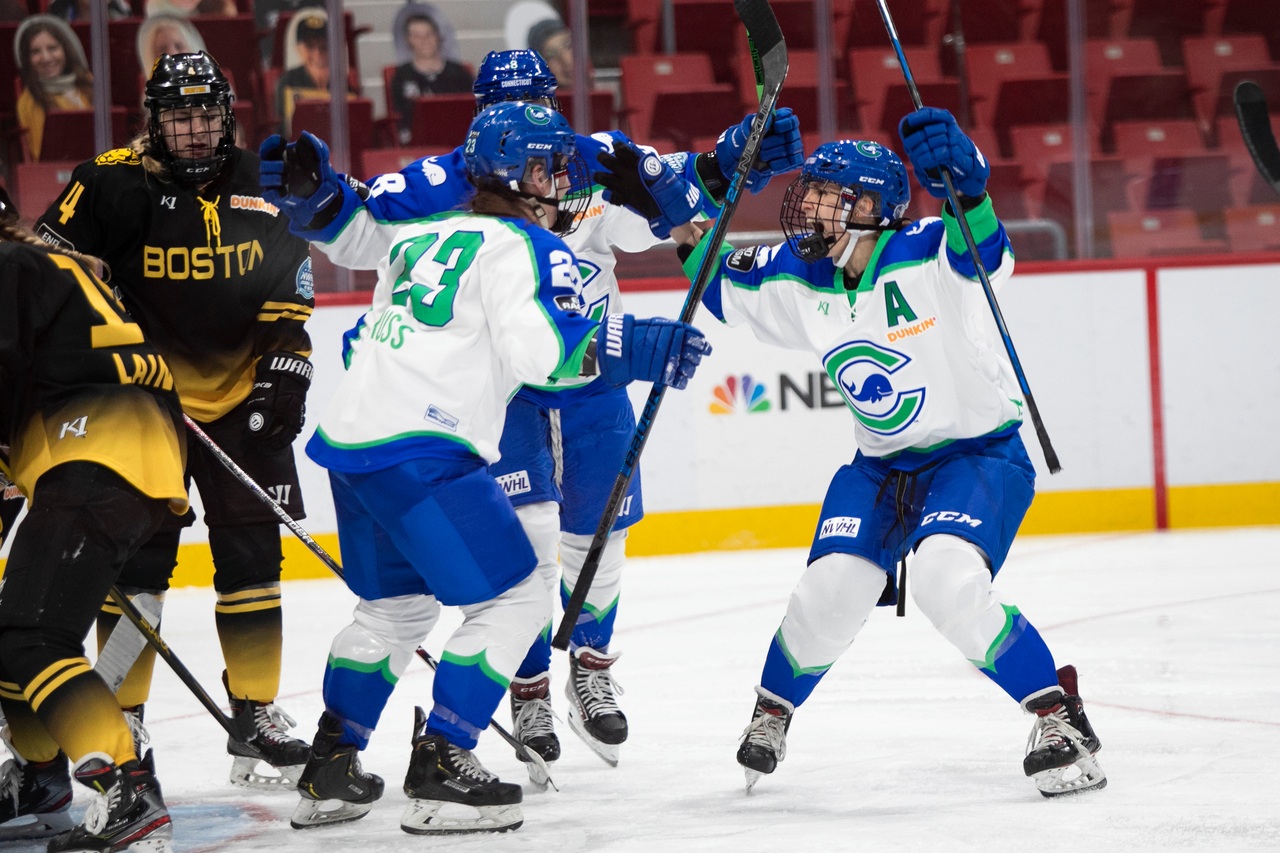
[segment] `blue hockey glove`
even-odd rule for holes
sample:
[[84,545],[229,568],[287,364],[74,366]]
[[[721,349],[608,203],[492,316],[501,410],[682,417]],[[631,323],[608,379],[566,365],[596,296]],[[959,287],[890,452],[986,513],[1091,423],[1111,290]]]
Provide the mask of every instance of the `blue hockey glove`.
[[596,335],[596,353],[601,377],[606,383],[618,387],[636,380],[652,382],[678,389],[685,388],[703,357],[710,354],[711,348],[700,331],[691,325],[677,321],[660,318],[638,319],[628,314],[609,314],[601,325]]
[[900,121],[899,130],[906,154],[912,164],[917,180],[933,197],[946,199],[947,193],[939,171],[943,166],[951,172],[955,188],[961,195],[978,198],[984,192],[990,173],[989,165],[973,141],[962,132],[953,116],[948,110],[926,107],[909,114]]
[[285,144],[279,135],[269,136],[260,147],[260,184],[263,190],[263,199],[283,210],[293,223],[304,228],[323,210],[342,195],[342,180],[332,168],[327,145],[308,131],[303,131],[297,142]]
[[701,195],[698,189],[676,174],[662,158],[651,152],[645,152],[628,143],[615,142],[613,154],[601,150],[596,159],[609,171],[592,172],[592,179],[605,188],[603,196],[608,203],[624,206],[646,219],[653,234],[662,239],[669,237],[672,229],[688,222],[700,211]]
[[[804,153],[798,120],[790,108],[783,107],[775,111],[770,124],[762,140],[754,167],[748,174],[746,186],[754,194],[763,189],[771,177],[798,169],[803,164]],[[753,113],[737,125],[728,129],[720,136],[715,149],[716,160],[726,181],[731,181],[749,135],[754,118]]]

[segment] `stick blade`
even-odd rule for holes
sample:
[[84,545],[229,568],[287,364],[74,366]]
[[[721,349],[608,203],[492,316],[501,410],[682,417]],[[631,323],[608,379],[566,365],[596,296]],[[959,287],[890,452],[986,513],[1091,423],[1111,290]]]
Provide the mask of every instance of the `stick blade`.
[[1235,86],[1234,103],[1237,117],[1243,139],[1257,168],[1267,182],[1280,194],[1280,153],[1271,125],[1271,120],[1265,95],[1260,86],[1252,80],[1243,80]]

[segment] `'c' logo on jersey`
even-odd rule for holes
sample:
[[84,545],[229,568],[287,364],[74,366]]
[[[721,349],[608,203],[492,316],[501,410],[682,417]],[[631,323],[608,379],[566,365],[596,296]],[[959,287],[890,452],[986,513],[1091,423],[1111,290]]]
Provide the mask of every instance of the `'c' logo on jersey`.
[[924,387],[901,391],[894,387],[892,376],[912,361],[903,353],[866,341],[855,341],[840,346],[824,356],[824,367],[841,391],[857,420],[871,432],[882,435],[891,435],[901,432],[917,419],[922,409],[926,394]]

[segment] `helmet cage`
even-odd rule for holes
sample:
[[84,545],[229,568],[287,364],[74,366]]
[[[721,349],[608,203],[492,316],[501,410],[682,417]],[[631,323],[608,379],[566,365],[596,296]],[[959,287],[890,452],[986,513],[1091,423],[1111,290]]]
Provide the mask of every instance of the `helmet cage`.
[[[148,112],[148,132],[151,151],[166,167],[175,181],[187,184],[199,184],[215,178],[235,148],[236,126],[231,104],[234,98],[228,83],[214,60],[205,53],[162,56],[157,62],[147,83],[144,104]],[[179,154],[194,140],[198,140],[206,153],[197,157],[184,157]]]
[[[812,263],[826,257],[836,242],[849,230],[877,231],[901,227],[909,202],[909,186],[904,165],[892,151],[874,142],[845,140],[819,146],[805,161],[798,178],[789,186],[780,211],[781,225],[793,253],[802,260]],[[814,211],[811,201],[806,204],[807,197],[815,189],[838,195],[836,224],[839,230],[831,229],[831,216]],[[873,202],[870,214],[879,220],[873,224],[853,222],[854,206],[865,196]]]

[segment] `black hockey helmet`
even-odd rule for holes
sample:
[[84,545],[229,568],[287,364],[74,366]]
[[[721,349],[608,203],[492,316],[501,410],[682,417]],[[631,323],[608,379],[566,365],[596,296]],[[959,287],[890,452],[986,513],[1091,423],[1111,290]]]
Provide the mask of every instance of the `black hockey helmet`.
[[[216,60],[203,51],[197,53],[163,55],[156,61],[145,87],[144,105],[149,115],[149,136],[152,153],[168,168],[175,181],[187,184],[201,184],[215,177],[230,156],[235,145],[236,129],[231,105],[234,95]],[[202,123],[193,122],[193,118],[203,119]],[[171,148],[170,140],[179,150]]]

